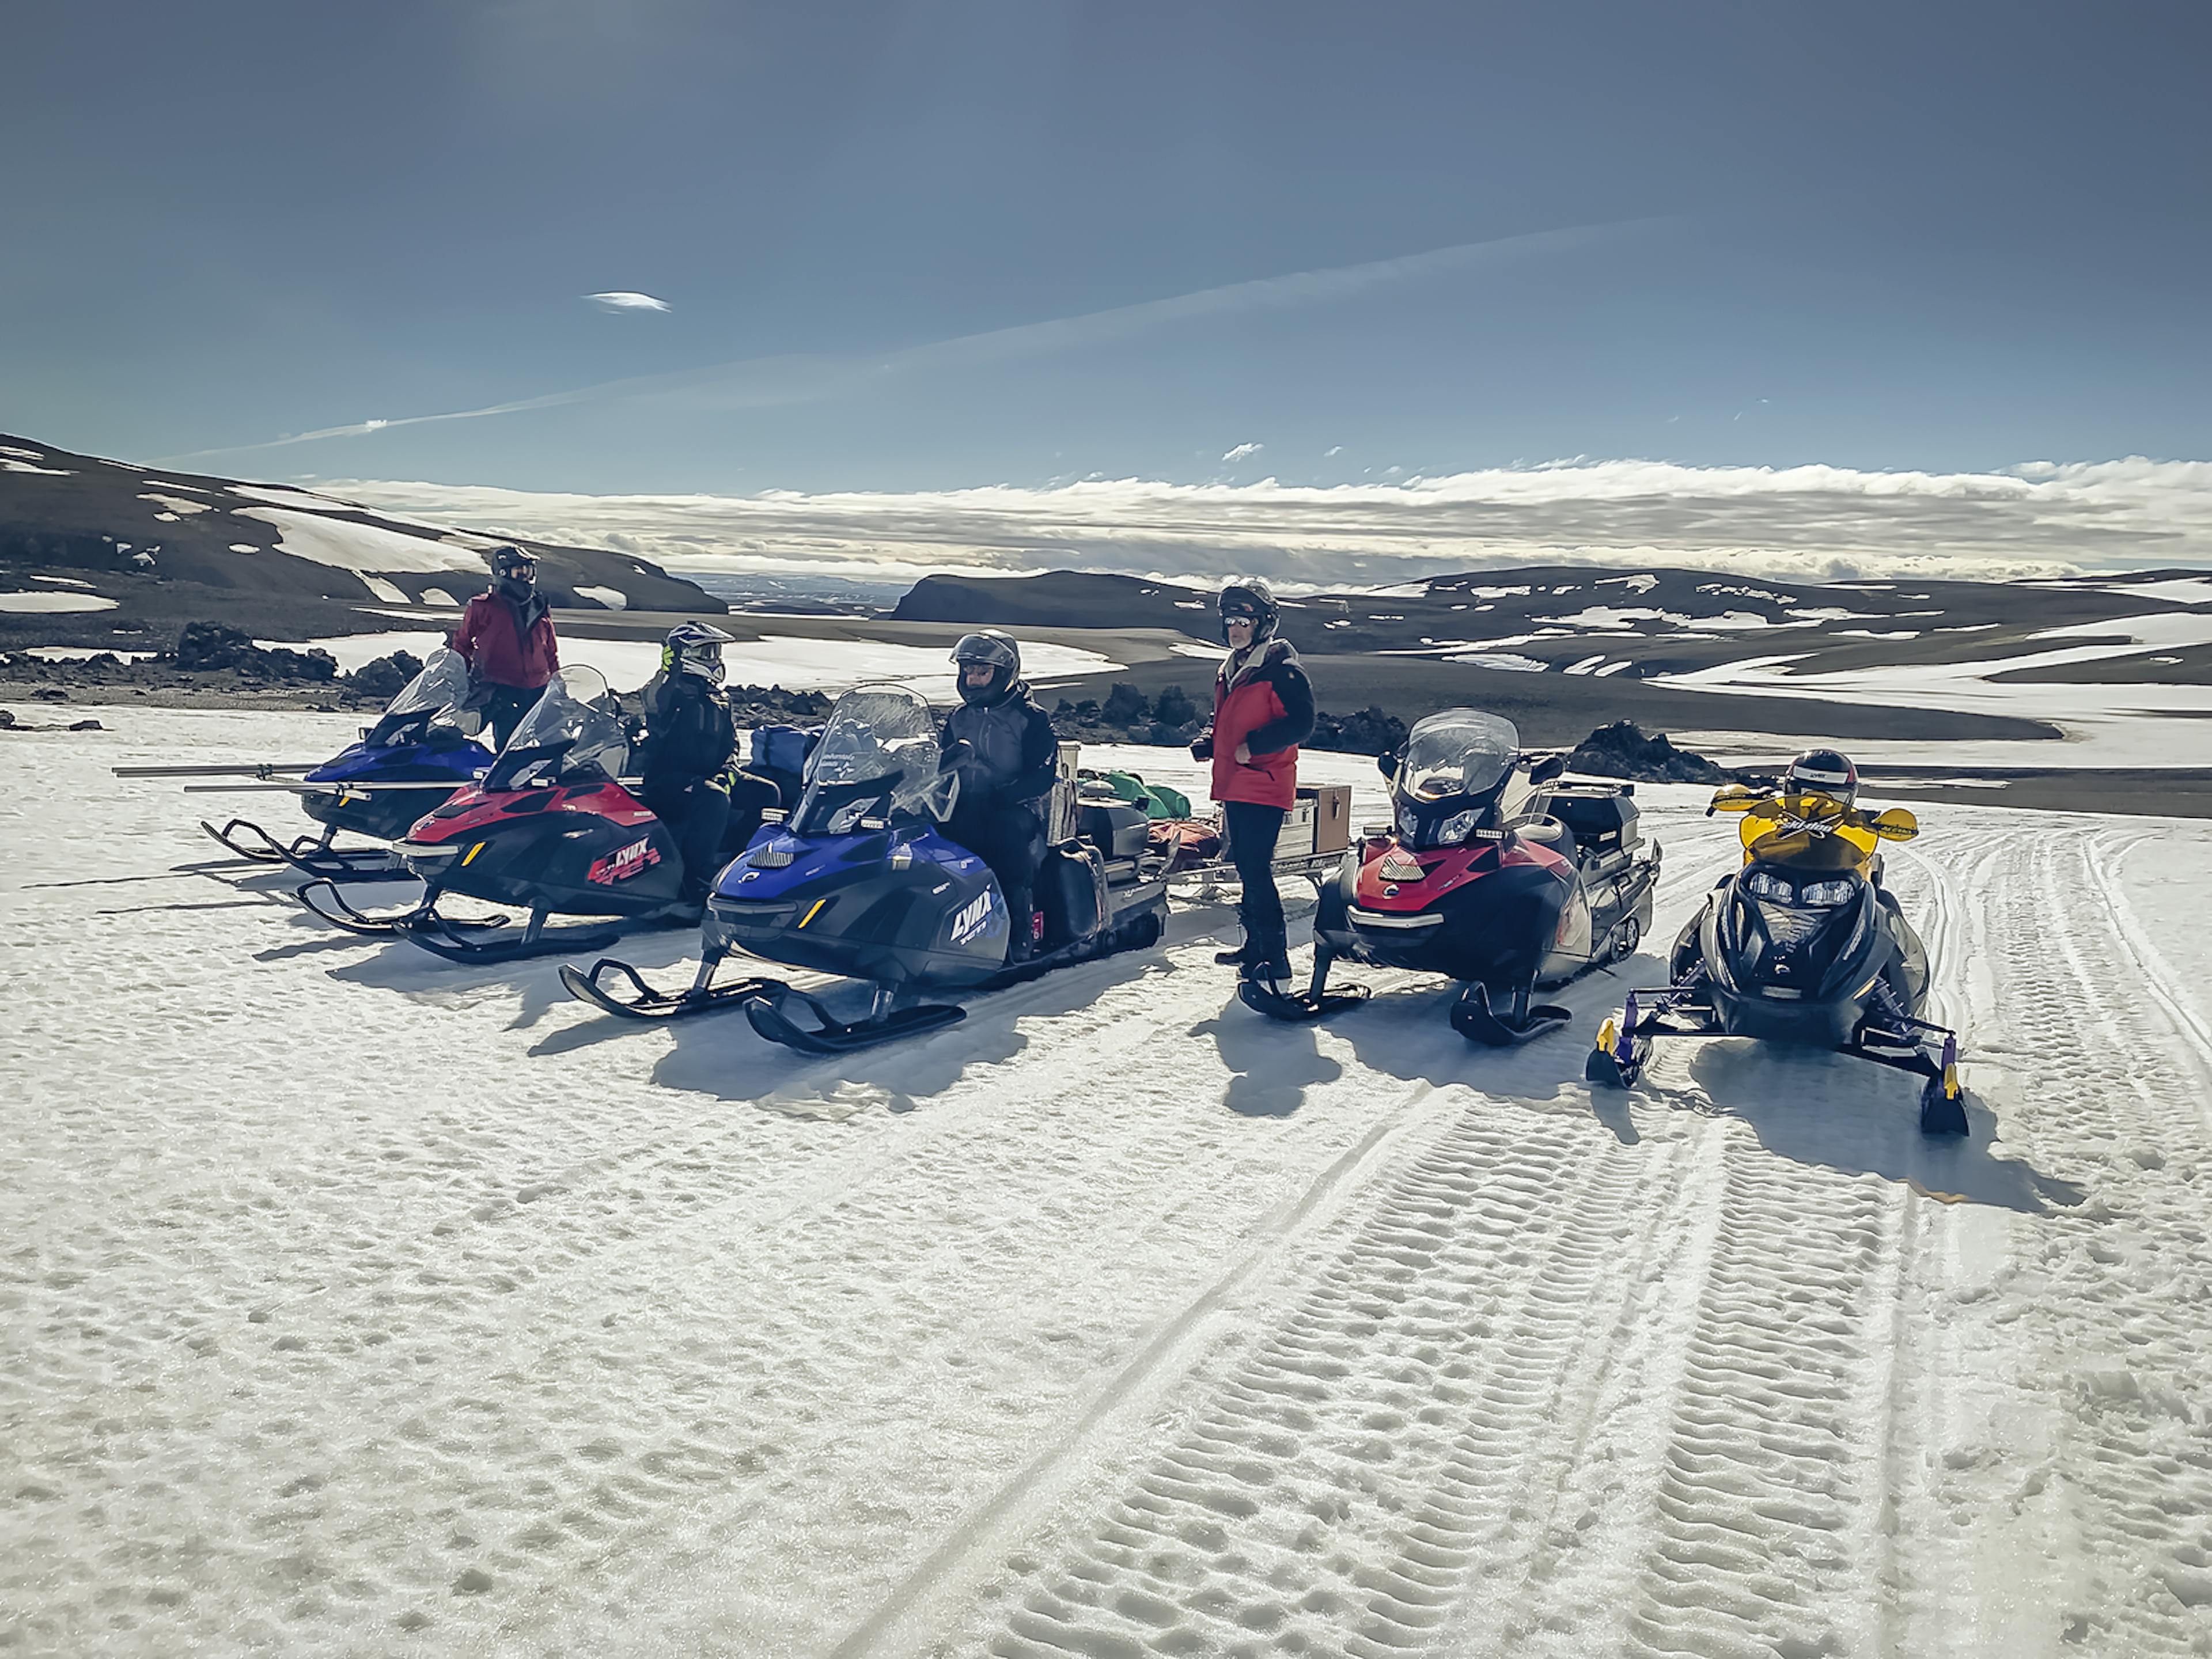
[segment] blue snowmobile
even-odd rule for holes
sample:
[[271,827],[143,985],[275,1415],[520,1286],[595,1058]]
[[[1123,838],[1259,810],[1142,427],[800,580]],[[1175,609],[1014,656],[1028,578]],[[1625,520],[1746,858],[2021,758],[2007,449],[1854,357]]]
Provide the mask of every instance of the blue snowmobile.
[[[471,689],[467,666],[455,652],[440,647],[355,742],[323,763],[114,769],[119,776],[239,777],[249,783],[186,785],[187,793],[228,793],[246,788],[295,793],[304,812],[324,826],[319,836],[302,834],[287,843],[246,818],[232,818],[220,828],[203,819],[201,830],[234,854],[253,863],[291,866],[313,877],[347,882],[408,878],[410,873],[388,848],[339,848],[334,842],[342,831],[390,843],[494,763],[494,756],[461,726]],[[287,773],[304,773],[296,780],[280,777]]]
[[[1034,886],[1044,931],[1036,955],[1010,961],[1015,920],[988,866],[939,831],[957,801],[957,775],[941,769],[937,723],[925,699],[906,686],[875,683],[841,696],[806,768],[805,793],[787,823],[766,824],[720,875],[702,920],[702,961],[691,986],[678,994],[655,990],[630,964],[603,957],[586,971],[564,966],[561,977],[573,994],[623,1018],[674,1018],[738,1005],[761,1036],[807,1054],[839,1054],[953,1024],[965,1015],[959,1005],[921,1000],[926,992],[994,990],[1074,963],[1155,944],[1164,931],[1164,861],[1147,854],[1146,815],[1123,802],[1082,805],[1076,836],[1049,847]],[[737,952],[870,982],[874,997],[866,1018],[841,1023],[817,997],[775,978],[754,976],[716,986],[722,963]],[[627,981],[629,995],[609,988],[609,980]]]

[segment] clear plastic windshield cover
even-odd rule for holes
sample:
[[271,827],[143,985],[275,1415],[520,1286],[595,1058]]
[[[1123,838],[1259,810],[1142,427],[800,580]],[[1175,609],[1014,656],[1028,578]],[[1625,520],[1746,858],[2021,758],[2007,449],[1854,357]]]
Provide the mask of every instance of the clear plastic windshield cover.
[[894,811],[941,817],[947,809],[947,785],[939,776],[939,757],[937,721],[925,698],[907,686],[876,683],[856,687],[838,698],[805,770],[809,787],[830,787],[870,781],[899,773],[890,803]]
[[468,701],[471,684],[466,663],[457,653],[446,647],[432,651],[422,669],[389,702],[384,713],[389,716],[403,716],[428,710],[434,715],[450,714]]
[[562,669],[552,677],[541,697],[516,726],[503,752],[519,752],[569,742],[566,760],[571,766],[611,755],[614,763],[606,769],[617,772],[627,744],[619,714],[599,704],[608,695],[607,681],[598,671],[580,665]]
[[1452,709],[1427,717],[1413,726],[1396,780],[1398,787],[1410,799],[1426,801],[1489,792],[1506,776],[1520,749],[1517,730],[1510,720],[1469,709]]

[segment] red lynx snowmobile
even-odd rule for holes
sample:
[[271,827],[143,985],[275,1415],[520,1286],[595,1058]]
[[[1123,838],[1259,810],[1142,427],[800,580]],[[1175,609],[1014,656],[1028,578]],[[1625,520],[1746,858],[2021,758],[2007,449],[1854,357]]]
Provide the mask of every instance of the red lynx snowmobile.
[[[303,811],[325,826],[319,836],[302,836],[284,843],[252,821],[234,817],[220,828],[203,820],[201,829],[233,854],[255,863],[289,865],[312,876],[349,881],[406,878],[410,873],[387,848],[338,848],[334,840],[343,831],[386,842],[397,841],[420,816],[491,765],[494,756],[462,729],[459,720],[471,687],[466,666],[456,653],[442,648],[433,652],[422,671],[393,697],[374,725],[362,731],[360,740],[323,763],[228,767],[118,768],[118,776],[250,777],[253,782],[186,786],[188,793],[225,793],[242,789],[283,790],[298,794]],[[278,780],[278,773],[305,773],[297,781]]]
[[1321,884],[1311,983],[1304,994],[1285,994],[1249,978],[1238,989],[1247,1006],[1280,1021],[1311,1021],[1366,1000],[1366,987],[1328,988],[1330,968],[1340,958],[1436,973],[1465,983],[1450,1020],[1469,1040],[1489,1046],[1515,1045],[1555,1029],[1572,1018],[1565,1007],[1531,1002],[1535,988],[1557,986],[1632,954],[1650,922],[1661,849],[1642,845],[1632,784],[1559,784],[1565,758],[1523,754],[1513,724],[1497,716],[1460,708],[1427,717],[1414,726],[1401,754],[1379,762],[1392,781],[1395,828],[1347,851],[1336,877]]
[[1585,1066],[1591,1082],[1623,1088],[1637,1081],[1656,1038],[1738,1036],[1836,1049],[1923,1077],[1920,1127],[1928,1135],[1963,1135],[1968,1127],[1959,1090],[1956,1034],[1923,1020],[1930,971],[1925,947],[1880,880],[1879,841],[1907,841],[1919,833],[1913,814],[1901,808],[1871,815],[1823,794],[1765,795],[1737,785],[1718,791],[1707,811],[1743,812],[1744,864],[1719,884],[1675,942],[1666,988],[1630,991],[1620,1018],[1606,1019]]
[[[904,686],[871,684],[841,696],[806,769],[805,793],[787,823],[764,826],[721,876],[704,915],[701,963],[691,986],[680,993],[654,990],[629,964],[604,957],[586,971],[564,967],[561,975],[573,994],[625,1018],[673,1018],[740,1005],[761,1036],[808,1054],[840,1054],[947,1025],[964,1018],[960,1006],[918,1001],[924,991],[988,992],[1073,963],[1157,943],[1166,917],[1163,860],[1147,854],[1145,812],[1122,802],[1083,805],[1077,837],[1049,847],[1034,885],[1044,934],[1034,957],[1010,962],[1013,919],[990,867],[938,830],[956,805],[957,775],[940,771],[937,723],[923,697]],[[870,982],[874,996],[866,1018],[841,1023],[817,998],[774,978],[750,977],[717,987],[713,981],[723,961],[735,951]],[[605,983],[611,977],[628,982],[627,997]]]
[[[587,667],[570,667],[557,673],[482,779],[416,822],[395,851],[426,888],[420,904],[397,915],[374,916],[354,909],[327,879],[299,889],[300,900],[329,922],[360,933],[396,935],[452,961],[492,962],[606,945],[625,927],[669,909],[678,896],[681,857],[665,825],[617,781],[628,754],[623,718],[608,705],[605,678]],[[526,926],[512,930],[504,916],[477,921],[446,917],[438,904],[449,893],[528,908]],[[617,920],[549,928],[547,918],[555,914]]]

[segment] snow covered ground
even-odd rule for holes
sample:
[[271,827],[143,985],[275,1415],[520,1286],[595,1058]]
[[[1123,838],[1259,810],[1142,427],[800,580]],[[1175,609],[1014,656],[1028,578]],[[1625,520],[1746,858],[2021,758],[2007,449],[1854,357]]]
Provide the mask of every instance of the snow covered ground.
[[[472,969],[323,930],[190,828],[203,801],[285,817],[281,797],[185,797],[112,764],[317,756],[349,735],[343,718],[100,709],[107,733],[8,737],[0,1218],[0,1632],[21,1653],[962,1655],[2159,1655],[2212,1652],[2212,830],[2194,823],[1930,806],[1891,869],[1940,964],[1939,1012],[1962,1030],[1974,1133],[1954,1148],[1919,1141],[1908,1079],[1840,1060],[1721,1042],[1665,1050],[1639,1093],[1595,1099],[1579,1075],[1588,1036],[1624,981],[1573,988],[1578,1029],[1507,1055],[1473,1051],[1445,1024],[1443,993],[1389,974],[1374,1005],[1320,1030],[1270,1027],[1235,1004],[1212,960],[1227,913],[1183,910],[1167,944],[1004,993],[933,1038],[831,1063],[768,1048],[735,1017],[665,1030],[621,1026],[564,999],[550,962]],[[1731,824],[1698,815],[1698,791],[1643,792],[1668,855],[1660,923],[1675,925],[1730,859]],[[683,963],[691,941],[669,932],[627,948],[652,969]]]
[[[780,685],[787,690],[843,689],[860,678],[887,678],[913,684],[927,693],[942,695],[950,675],[949,650],[944,647],[794,636],[740,638],[723,649],[728,684]],[[559,640],[562,661],[596,667],[617,690],[635,690],[658,671],[662,642],[658,639],[599,639],[570,632]],[[449,633],[416,628],[385,633],[344,635],[297,642],[257,640],[256,644],[326,651],[337,658],[341,672],[350,672],[374,659],[403,649],[422,657],[446,643]],[[1047,641],[1024,641],[1022,647],[1030,682],[1042,687],[1121,666],[1097,652]]]
[[[2200,766],[2205,756],[2203,721],[2212,717],[2212,686],[2183,683],[2039,683],[2000,679],[2001,675],[2138,655],[2146,647],[2182,649],[2212,643],[2212,611],[2185,611],[2096,626],[2053,630],[2053,638],[2075,638],[2087,632],[2121,634],[2121,643],[2064,646],[1962,663],[1911,663],[1857,670],[1795,673],[1792,656],[1762,657],[1656,678],[1658,684],[1750,696],[1783,696],[1868,705],[1947,709],[2047,720],[2062,729],[2064,743],[1965,740],[1929,743],[1859,741],[1844,744],[1863,763],[2104,768]],[[1790,752],[1771,738],[1721,732],[1690,732],[1677,738],[1689,747],[1727,760],[1761,760]],[[2131,585],[2126,591],[2154,596],[2170,589],[2196,590],[2192,581]]]

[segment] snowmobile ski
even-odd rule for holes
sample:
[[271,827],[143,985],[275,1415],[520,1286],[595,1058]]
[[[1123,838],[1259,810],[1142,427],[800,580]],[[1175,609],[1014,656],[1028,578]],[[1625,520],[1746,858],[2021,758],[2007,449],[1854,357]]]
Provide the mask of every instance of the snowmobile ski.
[[576,923],[548,927],[545,909],[535,909],[522,929],[504,928],[505,917],[491,922],[458,921],[431,912],[397,923],[393,930],[398,937],[442,959],[461,964],[498,963],[547,955],[603,949],[618,940],[624,929],[620,922]]
[[[767,981],[743,1002],[748,1020],[760,1036],[799,1052],[818,1056],[842,1055],[954,1024],[965,1018],[965,1009],[951,1004],[924,1004],[886,1010],[851,1024],[836,1020],[820,1000],[780,981]],[[815,1022],[810,1025],[798,1024],[787,1011],[793,1003],[801,1006]]]
[[234,817],[219,829],[203,819],[198,826],[214,840],[242,860],[267,866],[287,865],[309,876],[334,881],[368,882],[410,878],[410,874],[388,848],[337,849],[332,844],[335,825],[319,837],[302,834],[288,844],[278,842],[257,823]]
[[1561,1006],[1528,1002],[1525,991],[1515,996],[1513,1011],[1501,1015],[1492,1005],[1487,988],[1479,981],[1469,983],[1452,1008],[1450,1017],[1452,1026],[1468,1039],[1485,1047],[1504,1048],[1517,1046],[1559,1029],[1572,1018],[1571,1011]]
[[[712,1012],[749,1000],[782,982],[753,976],[719,988],[710,983],[716,962],[705,962],[691,986],[676,994],[654,988],[632,965],[617,958],[602,957],[586,971],[564,964],[559,970],[560,978],[572,995],[618,1018],[639,1020],[675,1019]],[[625,997],[601,982],[611,975],[627,980],[635,994]]]

